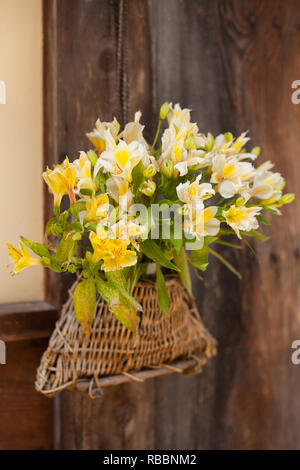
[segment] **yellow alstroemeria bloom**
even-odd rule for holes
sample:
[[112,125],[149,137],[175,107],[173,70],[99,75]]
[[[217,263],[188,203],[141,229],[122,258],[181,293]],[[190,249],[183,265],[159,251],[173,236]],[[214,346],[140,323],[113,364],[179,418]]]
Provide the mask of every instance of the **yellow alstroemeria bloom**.
[[116,239],[104,238],[102,232],[99,236],[92,231],[90,234],[90,239],[94,252],[92,260],[96,263],[101,260],[105,261],[104,262],[101,268],[105,271],[113,271],[122,269],[125,267],[132,266],[137,263],[137,259],[136,252],[128,249],[127,248],[130,243],[130,240]]
[[113,225],[111,226],[111,230],[116,239],[120,239],[125,240],[133,245],[138,252],[139,250],[139,245],[135,239],[143,236],[145,232],[145,227],[141,225],[137,224],[130,220],[126,220],[126,221],[122,219]]
[[61,165],[56,165],[54,170],[48,169],[43,173],[43,177],[48,186],[50,191],[54,196],[54,206],[59,208],[61,201],[62,197],[66,194],[68,194],[70,199],[71,204],[75,203],[76,201],[74,190],[76,179],[76,166],[71,163],[70,165],[68,157],[67,157]]
[[86,209],[87,211],[86,220],[90,222],[93,221],[97,222],[98,220],[107,216],[109,209],[109,202],[108,195],[105,193],[101,195],[96,197],[92,195],[92,198],[86,202]]
[[21,242],[19,244],[19,249],[16,248],[9,243],[7,243],[7,246],[9,253],[15,264],[15,268],[14,269],[13,274],[16,274],[28,267],[36,265],[42,265],[42,260],[32,256]]
[[223,211],[223,215],[228,225],[233,228],[233,229],[241,240],[240,230],[249,232],[248,231],[258,228],[258,222],[255,215],[258,215],[262,209],[262,207],[249,207],[249,208],[245,206],[237,207],[233,204],[227,211]]

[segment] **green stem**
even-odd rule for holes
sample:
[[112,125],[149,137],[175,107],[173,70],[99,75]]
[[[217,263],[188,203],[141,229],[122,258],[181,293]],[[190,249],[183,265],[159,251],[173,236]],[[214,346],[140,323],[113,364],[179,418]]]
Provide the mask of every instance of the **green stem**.
[[150,153],[152,154],[156,143],[158,138],[162,122],[162,119],[159,119],[158,125],[155,137],[151,148],[151,152]]

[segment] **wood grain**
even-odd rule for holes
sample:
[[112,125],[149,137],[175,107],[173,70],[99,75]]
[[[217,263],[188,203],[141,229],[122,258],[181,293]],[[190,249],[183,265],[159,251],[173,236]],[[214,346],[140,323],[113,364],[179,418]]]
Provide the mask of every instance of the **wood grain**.
[[37,302],[4,303],[0,304],[0,337],[4,342],[40,338],[48,338],[53,330],[57,316],[57,312],[55,308],[46,302],[42,301],[35,301]]
[[[161,102],[169,100],[194,109],[193,117],[204,133],[209,130],[215,134],[229,130],[237,132],[250,128],[254,143],[263,146],[263,158],[275,160],[278,169],[287,177],[288,189],[299,193],[297,183],[300,176],[298,131],[300,107],[292,104],[290,98],[292,81],[298,78],[300,35],[300,4],[295,0],[286,2],[250,0],[164,0],[96,1],[74,0],[71,10],[68,1],[60,0],[57,4],[57,103],[56,137],[59,159],[68,151],[72,157],[86,143],[81,137],[92,125],[97,114],[108,120],[115,114],[123,120],[131,116],[135,108],[141,108],[148,123],[155,121]],[[266,230],[273,240],[262,246],[255,244],[260,263],[246,250],[237,254],[225,248],[221,252],[244,273],[241,282],[213,260],[202,284],[194,280],[197,301],[205,323],[219,342],[219,353],[199,376],[186,378],[175,375],[151,380],[144,384],[126,384],[107,390],[101,400],[92,402],[89,398],[73,391],[63,393],[58,410],[59,434],[56,446],[67,449],[218,449],[299,448],[300,374],[290,360],[290,344],[299,334],[299,239],[300,232],[299,201],[284,210],[284,216],[273,220],[273,227]],[[148,138],[154,133],[152,124]]]
[[45,449],[49,449],[53,448],[53,402],[36,392],[34,388],[35,374],[39,359],[47,344],[47,340],[32,340],[26,341],[11,342],[7,343],[7,365],[0,365],[0,450],[13,450],[24,449],[28,450]]

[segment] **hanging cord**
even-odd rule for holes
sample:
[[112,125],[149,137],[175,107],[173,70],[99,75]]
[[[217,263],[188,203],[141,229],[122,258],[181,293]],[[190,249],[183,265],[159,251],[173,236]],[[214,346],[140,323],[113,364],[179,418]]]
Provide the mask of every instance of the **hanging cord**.
[[113,18],[113,23],[116,45],[116,55],[117,77],[117,83],[119,91],[120,113],[120,118],[121,124],[123,127],[128,120],[128,76],[127,72],[128,56],[127,24],[128,16],[127,0],[111,0],[111,10]]

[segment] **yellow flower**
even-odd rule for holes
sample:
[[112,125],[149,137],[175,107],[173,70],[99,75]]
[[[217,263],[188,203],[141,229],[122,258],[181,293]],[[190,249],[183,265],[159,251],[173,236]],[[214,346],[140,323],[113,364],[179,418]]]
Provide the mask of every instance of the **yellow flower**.
[[92,244],[94,252],[93,257],[93,262],[96,263],[101,260],[105,261],[104,262],[101,268],[105,271],[113,271],[122,269],[125,267],[135,265],[137,261],[136,253],[132,250],[128,250],[127,248],[130,242],[129,240],[117,239],[112,239],[106,238],[102,230],[102,233],[98,235],[91,231],[90,240]]
[[91,200],[86,202],[87,215],[86,218],[87,221],[96,221],[107,216],[109,208],[109,204],[108,195],[105,193],[97,197],[93,196]]
[[50,192],[54,194],[54,206],[59,208],[61,201],[62,197],[66,194],[68,194],[72,205],[76,200],[74,191],[74,187],[76,180],[76,168],[74,164],[70,164],[67,156],[64,162],[60,165],[56,165],[53,171],[48,168],[43,174],[43,177],[46,183],[48,184]]
[[42,265],[42,263],[41,259],[36,258],[32,256],[21,242],[19,244],[19,250],[14,247],[9,243],[7,243],[9,254],[13,260],[15,264],[15,268],[14,269],[13,274],[17,274],[18,273],[24,269],[30,266],[38,265]]

